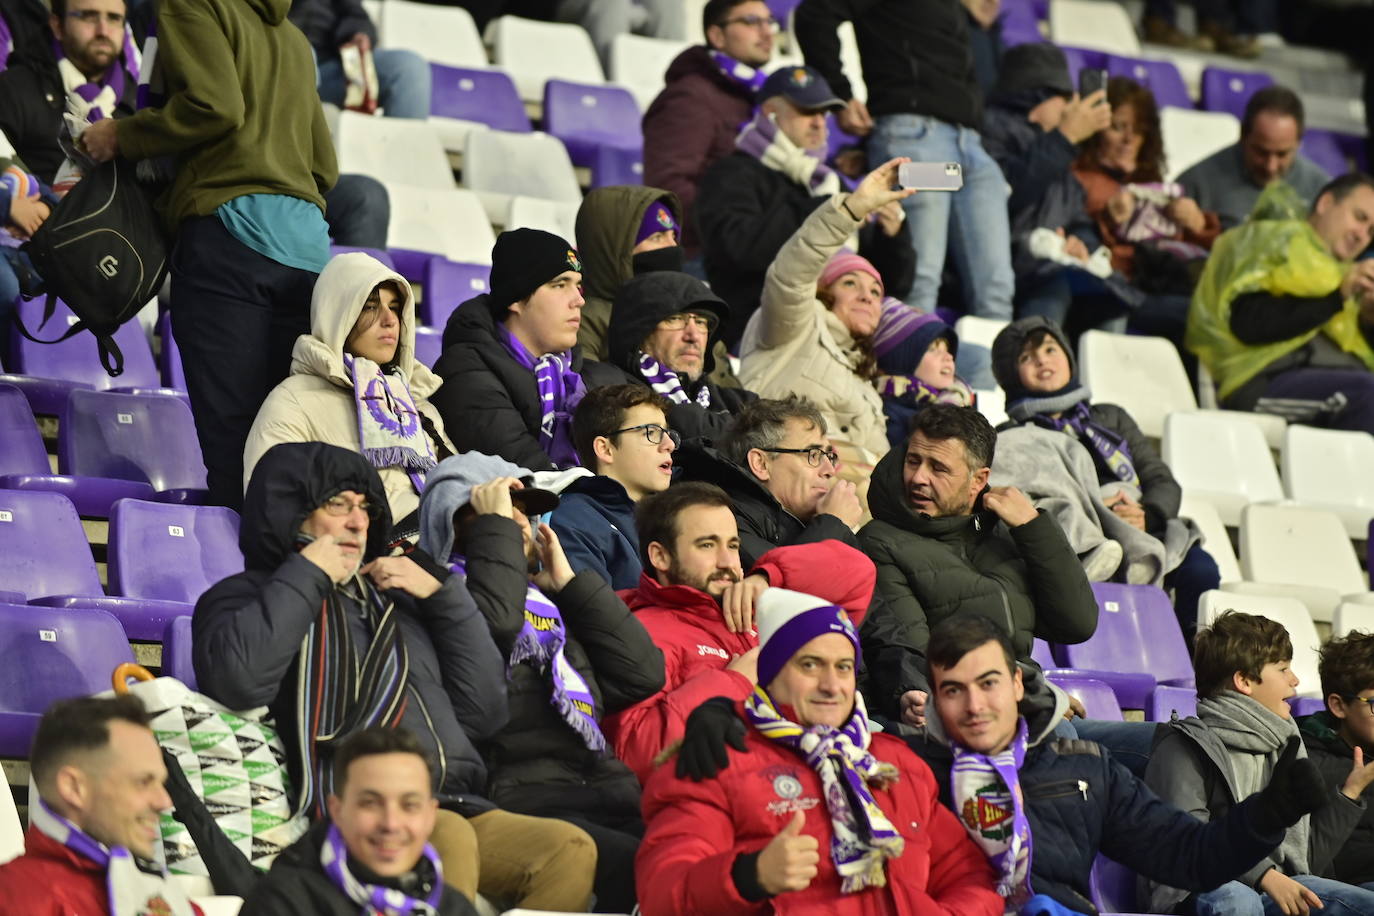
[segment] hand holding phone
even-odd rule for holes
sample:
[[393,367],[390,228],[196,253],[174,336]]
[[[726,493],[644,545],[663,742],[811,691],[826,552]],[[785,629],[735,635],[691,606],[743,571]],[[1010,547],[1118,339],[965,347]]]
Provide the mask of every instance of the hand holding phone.
[[1109,76],[1105,69],[1084,67],[1079,73],[1079,97],[1085,99],[1097,92],[1104,91],[1107,87]]

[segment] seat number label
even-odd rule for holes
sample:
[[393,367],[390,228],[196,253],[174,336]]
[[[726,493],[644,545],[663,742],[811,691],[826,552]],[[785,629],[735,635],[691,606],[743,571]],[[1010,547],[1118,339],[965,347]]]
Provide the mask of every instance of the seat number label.
[[48,642],[52,643],[57,641],[57,631],[50,629],[40,629],[38,632],[40,640],[44,642]]
[[169,536],[181,538],[185,536],[184,530],[181,526],[169,525],[168,530]]

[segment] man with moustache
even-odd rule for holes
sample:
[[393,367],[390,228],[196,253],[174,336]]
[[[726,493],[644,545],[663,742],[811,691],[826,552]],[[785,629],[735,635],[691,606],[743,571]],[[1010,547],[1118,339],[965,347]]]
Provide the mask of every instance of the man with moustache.
[[746,578],[741,567],[739,534],[729,498],[716,485],[687,481],[641,500],[636,517],[646,563],[637,588],[621,595],[664,655],[665,685],[657,694],[608,718],[604,727],[618,754],[645,782],[658,755],[681,737],[688,714],[706,699],[721,696],[742,701],[757,685],[758,636],[754,623],[756,601],[772,585],[810,593],[842,607],[856,627],[861,623],[872,596],[876,576],[872,563],[855,549],[833,540],[774,549],[762,556]]

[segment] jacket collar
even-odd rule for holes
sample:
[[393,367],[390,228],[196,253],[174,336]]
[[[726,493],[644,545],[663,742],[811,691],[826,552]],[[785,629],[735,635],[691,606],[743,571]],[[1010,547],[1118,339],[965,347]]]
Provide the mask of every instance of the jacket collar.
[[637,588],[632,591],[623,592],[626,602],[632,611],[654,609],[687,614],[724,627],[724,623],[720,606],[710,595],[693,587],[684,585],[661,585],[646,571],[642,572]]
[[25,833],[25,856],[51,861],[80,871],[100,874],[105,871],[105,867],[84,856],[80,855],[70,848],[41,832],[36,827],[30,826]]

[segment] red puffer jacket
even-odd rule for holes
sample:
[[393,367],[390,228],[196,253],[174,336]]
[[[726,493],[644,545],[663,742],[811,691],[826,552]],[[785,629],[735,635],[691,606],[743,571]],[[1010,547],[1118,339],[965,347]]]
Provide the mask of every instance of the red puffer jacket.
[[[745,754],[729,749],[730,765],[714,779],[696,783],[675,777],[672,766],[660,767],[647,784],[642,801],[647,830],[636,859],[636,877],[643,916],[681,916],[767,913],[841,916],[879,914],[969,916],[1001,916],[1004,901],[993,891],[993,870],[953,814],[939,804],[937,787],[930,769],[899,738],[875,733],[869,751],[899,769],[899,780],[887,789],[874,791],[875,801],[905,841],[903,854],[887,863],[887,886],[844,895],[830,855],[831,825],[818,777],[799,755],[749,729]],[[730,872],[738,855],[760,851],[792,818],[797,809],[806,812],[803,832],[819,840],[819,872],[806,889],[752,903],[740,896]]]
[[[739,672],[725,670],[732,658],[758,646],[756,632],[732,633],[726,627],[719,604],[706,593],[688,586],[662,586],[644,572],[638,588],[619,593],[665,656],[665,688],[657,694],[604,719],[602,726],[618,757],[630,767],[644,784],[653,770],[653,760],[661,750],[681,738],[688,714],[704,701],[718,695],[743,700],[755,685]],[[863,553],[838,541],[831,540],[776,548],[765,554],[751,571],[765,573],[771,584],[814,595],[845,608],[856,627],[861,623],[872,598],[876,576],[874,565]]]

